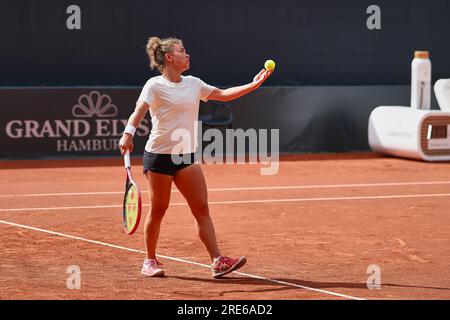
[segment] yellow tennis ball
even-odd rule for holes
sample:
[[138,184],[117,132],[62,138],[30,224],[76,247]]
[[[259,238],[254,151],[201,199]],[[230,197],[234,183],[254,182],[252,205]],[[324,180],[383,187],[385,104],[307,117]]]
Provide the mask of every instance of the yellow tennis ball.
[[268,70],[273,70],[275,67],[275,62],[272,60],[267,60],[264,65],[265,69]]

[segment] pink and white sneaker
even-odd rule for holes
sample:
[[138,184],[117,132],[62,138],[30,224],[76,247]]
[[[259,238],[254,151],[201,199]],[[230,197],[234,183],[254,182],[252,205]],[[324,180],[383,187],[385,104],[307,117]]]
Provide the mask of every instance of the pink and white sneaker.
[[160,277],[164,276],[164,271],[161,267],[163,263],[161,263],[155,259],[145,259],[141,272],[141,274],[151,277]]
[[246,261],[246,257],[242,256],[240,258],[236,259],[231,258],[226,256],[220,256],[219,258],[215,259],[211,266],[212,270],[212,274],[214,278],[217,278],[236,270],[240,268],[245,265]]

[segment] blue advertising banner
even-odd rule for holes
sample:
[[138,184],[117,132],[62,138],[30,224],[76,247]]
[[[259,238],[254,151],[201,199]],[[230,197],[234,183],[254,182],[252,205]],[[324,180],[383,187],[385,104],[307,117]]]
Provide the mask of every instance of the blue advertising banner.
[[[133,111],[141,89],[137,87],[105,87],[43,88],[0,88],[0,159],[119,156],[118,143],[129,117]],[[369,151],[367,134],[368,118],[374,108],[381,105],[399,105],[408,106],[410,99],[410,86],[306,86],[304,87],[262,87],[246,96],[227,103],[233,115],[232,128],[250,136],[263,130],[279,130],[279,150],[280,154],[299,153]],[[142,154],[144,147],[152,128],[148,112],[134,138],[135,148],[134,155]],[[212,103],[200,103],[200,116],[207,114],[211,111]],[[206,149],[212,141],[204,136],[199,136],[199,146]],[[433,110],[439,108],[433,94],[432,103]],[[205,132],[206,126],[202,125],[199,129]]]
[[[0,115],[2,158],[33,158],[46,157],[118,155],[118,143],[128,119],[134,108],[136,98],[139,91],[135,89],[94,89],[70,88],[62,89],[52,88],[18,89],[2,89],[0,97]],[[151,120],[147,116],[135,134],[139,137],[148,137],[151,127]],[[143,148],[146,139],[135,139],[137,148]]]

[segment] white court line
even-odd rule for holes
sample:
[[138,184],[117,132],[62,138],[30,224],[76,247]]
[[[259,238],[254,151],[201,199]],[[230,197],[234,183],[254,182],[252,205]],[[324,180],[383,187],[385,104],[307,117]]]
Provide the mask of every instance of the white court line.
[[[437,185],[450,184],[450,181],[426,181],[422,182],[404,182],[382,183],[351,184],[340,184],[318,185],[305,185],[283,186],[274,186],[252,187],[241,187],[219,188],[212,188],[208,189],[208,192],[230,191],[247,191],[270,190],[280,190],[303,189],[339,188],[375,187],[394,186]],[[101,195],[106,195],[123,194],[123,191],[106,191],[104,192],[81,192],[59,193],[44,193],[22,194],[6,194],[0,195],[0,197],[34,197],[57,196],[78,196]],[[177,189],[172,189],[171,192],[174,193],[179,192]],[[146,192],[146,189],[141,191]]]
[[[145,254],[144,251],[121,246],[111,244],[94,240],[52,231],[33,227],[2,220],[0,220],[0,223],[8,225],[36,231],[82,241],[113,248],[127,251]],[[314,291],[325,294],[332,295],[349,299],[356,300],[367,300],[367,299],[355,297],[338,293],[333,292],[310,287],[299,285],[292,283],[277,280],[255,275],[234,271],[234,273],[256,279],[267,281],[274,283],[295,287],[307,290]],[[158,257],[179,262],[195,265],[210,269],[209,265],[199,263],[183,259],[162,255],[157,255]]]
[[[366,196],[344,197],[313,198],[303,198],[281,199],[264,199],[258,200],[214,201],[207,202],[211,205],[236,204],[263,203],[290,202],[301,202],[324,201],[360,200],[368,200],[391,199],[413,198],[434,197],[449,197],[450,193],[443,193],[439,194],[423,194],[401,195],[379,196]],[[36,208],[20,208],[0,209],[0,212],[29,211],[58,210],[93,209],[116,208],[122,208],[122,205],[97,205],[95,206],[72,206],[58,207]],[[169,206],[183,206],[188,204],[185,202],[183,203],[170,203]],[[149,204],[143,204],[143,206],[149,206]]]

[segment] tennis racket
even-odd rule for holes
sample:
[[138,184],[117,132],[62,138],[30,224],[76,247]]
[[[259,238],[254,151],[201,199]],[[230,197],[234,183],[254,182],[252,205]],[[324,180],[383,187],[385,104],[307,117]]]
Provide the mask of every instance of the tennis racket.
[[131,164],[129,151],[127,151],[124,156],[124,162],[126,170],[126,181],[124,198],[123,203],[123,228],[125,232],[129,235],[131,235],[135,232],[139,225],[141,215],[142,205],[141,195],[140,190],[138,186],[133,179],[131,172]]

